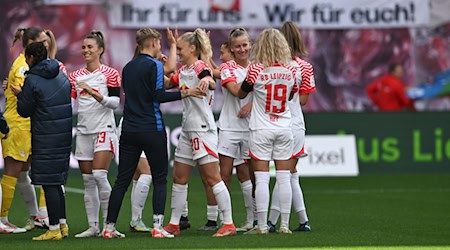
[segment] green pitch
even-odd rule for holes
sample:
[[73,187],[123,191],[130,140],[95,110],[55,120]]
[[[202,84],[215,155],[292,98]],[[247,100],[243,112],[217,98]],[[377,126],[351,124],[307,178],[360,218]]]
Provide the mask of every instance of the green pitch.
[[[353,249],[450,249],[450,174],[398,175],[368,175],[356,177],[332,178],[303,178],[301,183],[305,196],[308,214],[313,231],[309,233],[295,233],[288,235],[270,234],[266,236],[249,236],[240,234],[234,237],[218,238],[211,237],[213,233],[197,231],[197,228],[206,223],[206,205],[203,187],[198,176],[192,176],[189,186],[189,217],[193,228],[182,232],[181,236],[174,239],[152,239],[149,234],[131,233],[128,226],[130,215],[130,197],[128,192],[125,198],[118,221],[118,230],[126,234],[126,239],[105,239],[99,238],[75,239],[73,235],[87,229],[87,222],[83,202],[83,195],[78,192],[82,189],[82,180],[78,171],[73,171],[67,185],[67,214],[71,237],[57,242],[33,242],[31,238],[44,232],[44,230],[38,229],[24,234],[10,235],[0,235],[0,249],[146,249],[150,248],[157,249],[181,248],[188,249],[235,249],[264,248]],[[233,217],[237,226],[244,221],[245,215],[242,196],[236,179],[233,179],[232,191]],[[10,221],[22,226],[27,216],[25,206],[17,191],[10,213]],[[144,220],[150,227],[152,215],[151,197],[150,195],[144,213]],[[165,222],[169,221],[170,211],[170,192],[169,192]],[[297,219],[294,213],[291,217],[291,229],[297,226]],[[168,186],[169,191],[172,184],[169,181]],[[116,176],[111,176],[112,183]]]

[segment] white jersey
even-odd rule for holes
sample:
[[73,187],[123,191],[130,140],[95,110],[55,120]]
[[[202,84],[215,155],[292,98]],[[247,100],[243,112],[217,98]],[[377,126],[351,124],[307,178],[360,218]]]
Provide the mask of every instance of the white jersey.
[[316,90],[314,77],[312,65],[306,61],[299,58],[300,57],[296,57],[289,63],[294,67],[301,73],[301,82],[299,87],[300,91],[294,95],[293,99],[289,102],[289,106],[291,110],[292,118],[292,125],[293,129],[299,129],[306,130],[304,118],[299,98],[300,95],[312,93]]
[[[208,90],[207,95],[202,98],[192,97],[182,98],[183,107],[182,130],[188,132],[195,132],[213,130],[217,129],[213,115],[212,108],[214,97],[214,90]],[[196,87],[200,80],[199,75],[204,73],[206,70],[212,77],[212,72],[209,66],[207,66],[203,61],[199,60],[189,67],[185,65],[181,67],[175,77],[178,79],[171,78],[176,82],[178,82],[179,90],[184,90]]]
[[253,92],[254,90],[252,113],[249,124],[250,130],[269,129],[269,130],[286,129],[291,129],[291,112],[287,103],[290,95],[298,91],[297,69],[289,65],[274,64],[266,68],[261,64],[253,64],[248,67],[248,73],[245,81],[250,85],[253,85]]
[[115,132],[116,126],[113,109],[105,107],[96,100],[84,90],[81,88],[77,87],[77,82],[85,82],[95,91],[105,96],[108,96],[108,87],[120,87],[121,79],[120,75],[117,70],[102,64],[97,70],[90,72],[86,68],[82,68],[70,74],[69,79],[72,85],[72,98],[77,99],[78,101],[78,111],[77,134],[91,134],[103,131],[108,131]]
[[221,80],[223,96],[223,104],[218,122],[218,126],[220,130],[235,131],[249,131],[249,118],[239,118],[238,114],[241,109],[243,105],[247,104],[250,100],[250,94],[245,98],[241,100],[240,98],[233,95],[228,91],[225,85],[231,82],[240,83],[244,80],[247,74],[248,70],[238,64],[233,60],[226,62],[221,64],[219,68],[221,72]]

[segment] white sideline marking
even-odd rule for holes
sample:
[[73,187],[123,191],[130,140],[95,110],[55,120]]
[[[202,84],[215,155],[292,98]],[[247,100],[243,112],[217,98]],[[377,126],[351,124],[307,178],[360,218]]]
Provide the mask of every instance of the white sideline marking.
[[66,192],[80,194],[84,194],[84,189],[75,188],[71,187],[64,187]]

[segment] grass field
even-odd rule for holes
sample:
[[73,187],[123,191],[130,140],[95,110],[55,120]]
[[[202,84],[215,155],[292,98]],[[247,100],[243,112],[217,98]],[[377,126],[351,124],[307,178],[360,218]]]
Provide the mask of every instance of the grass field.
[[[57,242],[32,242],[30,238],[44,232],[39,229],[24,234],[12,235],[0,235],[0,249],[146,249],[150,248],[157,249],[235,249],[264,248],[353,249],[450,249],[450,174],[426,174],[421,175],[365,175],[357,177],[335,178],[302,178],[302,187],[304,191],[308,213],[313,230],[309,233],[295,233],[291,235],[272,234],[265,236],[249,236],[240,234],[236,237],[222,238],[213,238],[211,232],[203,232],[195,230],[206,221],[206,209],[204,192],[199,177],[192,177],[189,187],[189,216],[193,228],[182,232],[181,236],[174,239],[152,239],[149,234],[131,233],[128,227],[130,216],[129,192],[126,197],[118,221],[118,230],[126,234],[126,239],[114,239],[108,240],[99,238],[77,239],[73,237]],[[67,194],[67,208],[68,220],[71,236],[87,228],[87,222],[83,202],[83,195],[76,191],[82,188],[82,180],[78,172],[74,170],[66,186],[71,188]],[[243,223],[245,216],[242,197],[237,181],[233,178],[232,196],[233,208],[233,216],[236,224]],[[17,192],[10,214],[10,221],[19,225],[23,224],[27,214],[25,206]],[[144,221],[150,226],[152,215],[150,198],[144,212]],[[297,227],[297,219],[294,214],[291,218],[291,228]],[[170,214],[170,192],[169,195],[165,222]]]

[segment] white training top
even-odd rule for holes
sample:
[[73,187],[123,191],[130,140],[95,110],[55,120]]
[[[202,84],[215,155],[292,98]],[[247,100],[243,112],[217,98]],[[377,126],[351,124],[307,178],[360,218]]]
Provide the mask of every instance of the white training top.
[[[217,129],[212,111],[212,107],[214,99],[214,90],[208,90],[207,94],[204,98],[190,97],[182,99],[183,107],[182,130],[189,132],[215,130]],[[180,90],[184,90],[196,87],[200,80],[199,75],[205,71],[209,72],[209,77],[212,77],[212,72],[209,66],[207,66],[203,61],[199,60],[189,67],[185,65],[180,68],[175,76],[174,82],[178,82],[179,88]]]
[[248,68],[248,74],[245,81],[250,85],[253,85],[253,92],[254,90],[252,113],[249,124],[250,130],[267,129],[291,129],[291,112],[287,103],[290,95],[298,91],[298,84],[300,81],[297,74],[297,69],[289,65],[273,64],[269,67],[264,68],[263,64],[251,64]]
[[225,85],[233,82],[238,84],[242,83],[246,76],[248,71],[248,69],[238,64],[233,60],[220,64],[219,69],[221,73],[221,81],[223,96],[223,104],[217,125],[220,130],[235,131],[249,131],[249,117],[245,118],[239,118],[238,114],[242,107],[247,104],[250,100],[250,94],[245,98],[241,100],[240,98],[233,95],[228,91]]
[[116,128],[114,113],[113,109],[108,108],[101,104],[85,91],[84,89],[77,87],[77,82],[86,82],[94,91],[99,93],[104,96],[108,96],[108,87],[120,87],[121,81],[121,77],[117,70],[102,64],[99,68],[92,72],[89,72],[86,67],[73,72],[69,75],[69,79],[72,85],[72,98],[78,100],[78,111],[77,134],[93,134],[103,131],[114,132]]

